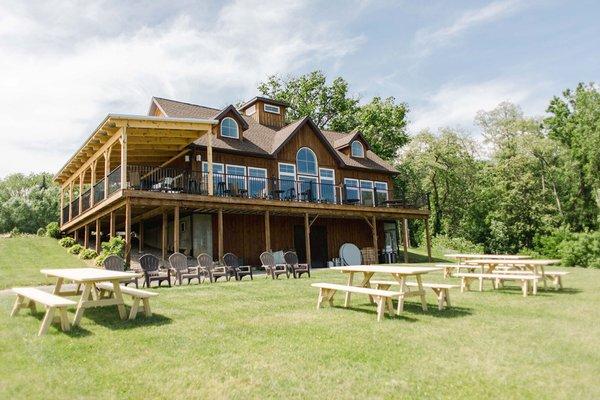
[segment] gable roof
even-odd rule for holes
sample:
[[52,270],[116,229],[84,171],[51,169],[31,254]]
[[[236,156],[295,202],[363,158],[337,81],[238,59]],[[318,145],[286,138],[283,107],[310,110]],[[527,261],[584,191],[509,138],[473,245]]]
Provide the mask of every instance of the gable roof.
[[[342,143],[349,143],[361,133],[359,132],[344,133],[319,129],[310,118],[305,117],[278,130],[260,124],[253,118],[245,115],[239,114],[248,127],[243,133],[243,140],[229,138],[213,137],[212,144],[213,148],[224,151],[242,153],[255,156],[266,157],[274,157],[289,140],[306,124],[317,134],[341,165],[349,168],[362,169],[387,173],[397,173],[394,167],[369,150],[365,151],[365,158],[352,158],[335,149]],[[166,117],[217,119],[218,115],[225,114],[231,105],[223,110],[162,98],[154,97],[153,100]],[[195,146],[206,147],[208,138],[204,135],[193,142]]]
[[213,119],[221,121],[221,119],[225,117],[227,113],[231,112],[237,117],[238,121],[242,123],[242,127],[244,131],[245,130],[248,129],[249,125],[248,123],[233,105],[229,105],[229,106],[222,110],[220,113],[213,117]]
[[289,104],[283,101],[269,98],[265,97],[257,96],[252,99],[246,102],[238,109],[243,110],[244,110],[252,105],[258,101],[261,101],[268,104],[276,105],[285,107],[289,107]]
[[334,149],[341,149],[349,146],[352,142],[358,138],[360,138],[364,144],[366,144],[367,149],[370,149],[368,142],[364,137],[361,132],[355,129],[349,133],[345,134],[334,142]]

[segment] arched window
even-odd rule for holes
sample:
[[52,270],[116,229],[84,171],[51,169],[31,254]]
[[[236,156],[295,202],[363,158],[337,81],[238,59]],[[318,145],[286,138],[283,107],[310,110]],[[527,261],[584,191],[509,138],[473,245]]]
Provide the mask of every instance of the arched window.
[[354,157],[358,157],[363,158],[364,156],[364,149],[363,145],[360,141],[356,140],[352,142],[351,149],[351,155]]
[[238,124],[237,123],[233,118],[227,117],[221,121],[220,129],[221,135],[222,137],[235,138],[239,138]]
[[310,148],[304,147],[297,152],[297,173],[302,174],[317,175],[318,168],[316,155]]

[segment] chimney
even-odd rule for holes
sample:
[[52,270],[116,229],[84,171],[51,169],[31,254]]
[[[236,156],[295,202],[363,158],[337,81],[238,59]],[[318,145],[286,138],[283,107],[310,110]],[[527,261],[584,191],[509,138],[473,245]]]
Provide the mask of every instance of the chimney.
[[278,129],[282,128],[285,124],[285,114],[288,104],[282,101],[270,99],[265,97],[256,97],[246,103],[240,108],[240,112],[247,116],[251,117],[260,124],[271,128]]

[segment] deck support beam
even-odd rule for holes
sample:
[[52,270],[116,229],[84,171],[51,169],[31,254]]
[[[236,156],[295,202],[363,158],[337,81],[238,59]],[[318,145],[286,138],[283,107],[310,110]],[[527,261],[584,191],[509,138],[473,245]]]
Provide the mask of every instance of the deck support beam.
[[372,234],[373,246],[375,250],[376,263],[378,263],[378,243],[377,226],[376,217],[372,215],[372,220],[371,224]]
[[105,150],[103,154],[104,158],[104,198],[105,200],[108,196],[109,186],[108,177],[110,173],[110,159],[112,147],[112,145]]
[[121,189],[127,189],[127,128],[122,126],[121,131],[121,135],[120,139],[121,147],[121,180],[120,178],[121,186],[120,184]]
[[162,227],[161,244],[162,258],[163,262],[166,262],[167,255],[168,237],[167,235],[168,231],[168,216],[166,210],[163,210],[162,215]]
[[83,205],[83,200],[82,196],[83,192],[83,185],[85,173],[85,169],[79,176],[79,184],[78,203],[78,215],[82,213],[83,211],[82,207]]
[[92,162],[91,167],[91,176],[90,183],[91,181],[90,192],[90,208],[94,207],[95,201],[95,194],[94,187],[96,183],[96,175],[97,163],[98,159],[96,159]]
[[174,209],[174,222],[173,226],[174,242],[174,252],[177,253],[179,252],[180,226],[179,228],[180,222],[180,209],[177,205]]
[[429,228],[429,220],[427,219],[424,220],[425,226],[426,239],[427,249],[428,261],[431,262],[432,262],[431,246],[431,240]]
[[72,209],[73,195],[73,191],[74,185],[73,180],[69,185],[69,222],[73,217]]
[[403,220],[403,232],[402,236],[403,240],[404,260],[405,264],[409,262],[408,254],[409,240],[409,238],[408,221],[405,217]]
[[218,221],[217,225],[218,225],[217,229],[218,239],[218,259],[221,260],[224,254],[223,235],[223,211],[222,209],[218,209],[218,213],[217,217]]
[[270,252],[271,250],[271,245],[270,224],[270,212],[267,210],[265,213],[265,251]]
[[126,265],[130,265],[131,257],[131,204],[129,200],[125,203],[125,259]]
[[84,249],[87,249],[89,244],[89,226],[87,223],[84,227],[84,232],[83,245]]
[[212,130],[209,130],[206,134],[208,135],[207,139],[207,163],[208,175],[207,177],[208,181],[207,183],[208,195],[212,196],[214,193],[213,167],[212,134]]
[[144,234],[144,224],[143,222],[139,222],[138,229],[138,252],[141,254],[143,250]]
[[311,259],[310,238],[310,228],[309,217],[308,213],[305,213],[304,217],[305,233],[305,246],[306,262],[309,266],[310,268],[311,263]]
[[110,239],[114,238],[116,235],[116,223],[115,219],[116,219],[115,211],[111,211],[109,217],[110,221],[109,223],[110,227],[109,231]]
[[98,217],[95,222],[95,251],[99,254],[101,250],[101,235],[100,220]]

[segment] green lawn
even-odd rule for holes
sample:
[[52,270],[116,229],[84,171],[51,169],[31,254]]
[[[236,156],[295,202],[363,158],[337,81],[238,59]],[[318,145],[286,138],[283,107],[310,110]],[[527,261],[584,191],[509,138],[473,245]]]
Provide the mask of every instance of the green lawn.
[[49,282],[39,271],[43,268],[79,267],[88,265],[91,262],[82,260],[75,256],[68,254],[65,249],[58,246],[57,240],[45,237],[26,236],[12,238],[0,237],[0,290],[11,286],[26,285],[44,284]]
[[[599,398],[600,354],[599,270],[570,269],[563,292],[545,291],[525,299],[517,288],[492,291],[464,293],[452,292],[453,309],[437,312],[432,296],[428,296],[430,312],[422,312],[415,301],[407,302],[405,314],[377,323],[374,309],[363,296],[355,296],[352,309],[341,309],[341,296],[335,299],[336,307],[316,310],[316,290],[310,287],[311,282],[322,281],[343,282],[342,273],[315,269],[312,278],[229,282],[156,289],[160,294],[153,302],[154,317],[139,317],[135,322],[119,321],[114,307],[86,311],[80,327],[66,335],[53,326],[44,338],[35,337],[42,313],[33,317],[25,310],[16,318],[7,317],[14,297],[0,294],[0,392],[3,398],[232,398],[539,398]],[[426,280],[442,280],[440,273]]]

